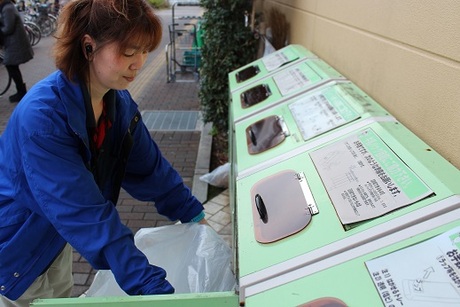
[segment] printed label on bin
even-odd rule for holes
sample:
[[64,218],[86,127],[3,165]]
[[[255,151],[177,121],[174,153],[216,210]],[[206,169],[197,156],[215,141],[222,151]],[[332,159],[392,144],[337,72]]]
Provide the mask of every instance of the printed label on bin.
[[343,224],[349,224],[362,221],[380,216],[401,207],[411,204],[432,194],[430,189],[383,141],[372,129],[367,129],[356,134],[313,152],[310,155],[321,178],[338,215]]
[[460,236],[460,226],[449,231],[430,239],[366,262],[367,269],[385,306],[424,307],[437,307],[460,306],[460,254],[459,250]]
[[304,62],[291,68],[283,70],[273,76],[273,78],[282,96],[286,96],[307,88],[315,84],[319,83],[322,79],[315,71]]
[[332,86],[318,93],[302,97],[289,105],[289,108],[296,123],[305,141],[359,118],[360,114],[351,107],[339,94]]
[[262,58],[262,61],[266,68],[268,72],[274,71],[275,70],[283,65],[287,63],[295,60],[298,59],[298,58],[290,48],[283,48],[283,49],[275,52]]

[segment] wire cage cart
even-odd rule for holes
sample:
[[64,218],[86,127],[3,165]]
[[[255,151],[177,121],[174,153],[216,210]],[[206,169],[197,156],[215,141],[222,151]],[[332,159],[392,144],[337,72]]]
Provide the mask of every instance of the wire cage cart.
[[[169,26],[169,32],[170,42],[165,46],[166,62],[167,82],[197,82],[199,79],[199,70],[201,63],[202,31],[201,24],[202,19],[201,14],[202,11],[199,2],[191,1],[189,2],[177,2],[172,5],[172,22]],[[198,15],[194,15],[189,13],[201,13]]]

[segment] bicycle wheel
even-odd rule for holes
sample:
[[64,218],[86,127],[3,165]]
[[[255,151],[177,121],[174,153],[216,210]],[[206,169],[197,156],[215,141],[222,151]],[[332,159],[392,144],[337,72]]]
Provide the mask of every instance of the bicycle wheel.
[[24,26],[26,30],[29,35],[30,41],[32,46],[35,46],[41,39],[41,31],[38,25],[33,22],[28,21],[24,21]]
[[29,27],[24,25],[24,28],[28,37],[29,41],[32,47],[33,46],[36,44],[35,36],[33,32]]
[[56,30],[57,26],[57,17],[51,14],[48,14],[48,18],[51,20],[52,28],[52,32],[53,34]]
[[46,18],[41,18],[38,23],[39,26],[41,31],[42,35],[46,37],[52,34],[53,30],[53,23],[50,18],[44,17]]
[[3,63],[3,55],[1,51],[0,54],[0,62],[1,60],[0,69],[0,96],[1,96],[7,92],[11,84],[11,79],[7,71],[5,66],[1,63]]

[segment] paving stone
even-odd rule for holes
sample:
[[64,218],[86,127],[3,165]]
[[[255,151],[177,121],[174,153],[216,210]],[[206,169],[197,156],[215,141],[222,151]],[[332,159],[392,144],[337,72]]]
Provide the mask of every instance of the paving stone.
[[218,223],[221,225],[225,226],[231,223],[231,215],[225,212],[221,211],[218,212],[209,219],[212,221]]
[[224,208],[224,205],[214,203],[215,202],[211,202],[213,201],[205,203],[204,208],[205,206],[205,212],[211,214],[209,215],[213,215],[215,214]]

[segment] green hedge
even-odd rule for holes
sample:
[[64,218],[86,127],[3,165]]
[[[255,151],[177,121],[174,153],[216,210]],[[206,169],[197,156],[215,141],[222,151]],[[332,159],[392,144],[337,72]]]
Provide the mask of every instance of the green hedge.
[[169,4],[168,0],[148,0],[152,7],[157,8],[166,8],[170,5]]
[[202,63],[200,71],[200,89],[199,94],[204,122],[213,122],[214,133],[226,133],[228,129],[228,73],[254,60],[256,53],[256,41],[254,36],[249,27],[245,26],[245,13],[249,14],[251,7],[251,1],[245,0],[201,0],[200,4],[205,10],[202,27],[204,32],[203,36],[204,44],[201,51],[202,55]]

